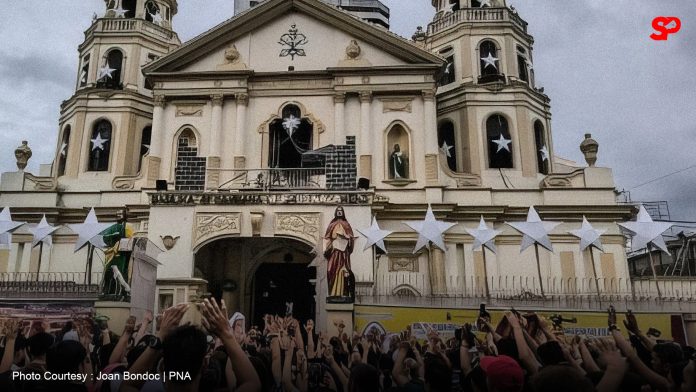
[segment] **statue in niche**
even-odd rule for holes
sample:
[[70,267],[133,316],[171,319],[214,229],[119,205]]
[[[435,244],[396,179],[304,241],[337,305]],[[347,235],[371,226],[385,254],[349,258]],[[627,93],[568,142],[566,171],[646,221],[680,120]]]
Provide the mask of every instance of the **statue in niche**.
[[324,238],[324,256],[327,261],[328,295],[327,302],[332,303],[353,303],[355,294],[354,295],[355,278],[351,268],[350,256],[353,251],[355,237],[351,226],[346,219],[343,207],[340,206],[335,209],[335,216],[327,228]]
[[408,165],[407,158],[402,152],[399,144],[397,142],[394,147],[389,159],[389,168],[390,178],[395,180],[406,179],[408,178]]

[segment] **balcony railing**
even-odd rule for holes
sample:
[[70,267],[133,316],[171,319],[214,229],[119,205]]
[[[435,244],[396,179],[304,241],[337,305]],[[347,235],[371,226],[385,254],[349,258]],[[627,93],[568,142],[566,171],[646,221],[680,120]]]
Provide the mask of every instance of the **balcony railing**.
[[241,190],[260,191],[283,190],[300,190],[323,189],[326,187],[325,168],[278,168],[276,169],[208,169],[209,175],[213,172],[219,173],[221,179],[219,189],[222,190]]
[[492,22],[509,21],[526,33],[527,31],[527,23],[520,18],[516,13],[507,8],[482,8],[480,9],[464,9],[456,11],[452,13],[448,13],[442,16],[428,25],[428,34],[431,35],[445,30],[461,22]]
[[94,33],[110,33],[115,32],[119,33],[128,32],[137,32],[141,31],[146,32],[154,36],[168,40],[176,36],[177,35],[173,31],[142,19],[103,18],[99,18],[92,25],[85,33],[86,37]]
[[26,273],[0,273],[0,299],[37,299],[68,300],[73,299],[96,300],[100,292],[101,273],[93,273],[91,282],[88,282],[86,273],[68,272]]
[[[584,310],[604,310],[610,303],[639,311],[681,311],[696,312],[696,280],[647,280],[574,278],[549,277],[543,280],[544,295],[542,295],[538,279],[534,277],[508,276],[496,276],[487,278],[488,292],[486,288],[486,282],[483,278],[451,276],[444,291],[433,293],[429,279],[425,274],[403,273],[394,273],[381,277],[372,285],[358,285],[356,289],[356,303],[365,304],[453,307],[474,307],[483,302],[488,303],[492,306],[514,306],[540,309],[561,308]],[[657,284],[662,291],[658,296]]]

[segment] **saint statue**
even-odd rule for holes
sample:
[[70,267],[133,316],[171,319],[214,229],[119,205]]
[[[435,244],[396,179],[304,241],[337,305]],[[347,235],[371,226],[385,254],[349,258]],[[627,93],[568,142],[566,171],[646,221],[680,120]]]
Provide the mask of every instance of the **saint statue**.
[[399,144],[395,144],[393,151],[390,156],[389,161],[389,166],[390,178],[395,179],[404,179],[408,178],[407,169],[407,160],[401,151]]
[[324,255],[327,261],[328,295],[327,302],[338,303],[351,303],[354,298],[354,283],[355,279],[351,269],[350,256],[353,250],[354,244],[354,237],[352,228],[346,219],[343,207],[340,206],[335,209],[335,216],[328,227],[324,239]]
[[120,250],[120,239],[127,238],[125,218],[101,233],[103,240],[106,245],[105,252],[105,264],[102,291],[102,296],[118,300],[129,299],[131,289],[129,284],[130,278],[130,262],[131,252]]

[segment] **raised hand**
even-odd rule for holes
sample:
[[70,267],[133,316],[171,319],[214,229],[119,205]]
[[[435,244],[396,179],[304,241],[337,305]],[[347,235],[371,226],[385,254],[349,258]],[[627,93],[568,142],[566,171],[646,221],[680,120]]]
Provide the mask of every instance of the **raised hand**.
[[134,316],[129,316],[124,327],[124,334],[131,334],[133,333],[135,329],[136,317]]
[[628,310],[626,314],[626,318],[623,322],[623,323],[627,330],[636,335],[640,333],[641,332],[636,318],[634,314],[633,314],[631,310]]
[[617,321],[616,311],[613,305],[610,305],[609,309],[608,310],[608,325],[609,327],[614,326],[616,325]]
[[224,300],[221,300],[221,304],[219,307],[215,299],[208,299],[206,298],[201,305],[202,321],[203,326],[212,334],[224,340],[230,338],[234,339],[234,334],[227,318],[227,309]]
[[21,325],[21,320],[19,319],[10,318],[5,320],[2,324],[2,330],[1,335],[5,336],[9,339],[15,339]]
[[309,337],[311,335],[314,328],[314,321],[311,319],[309,319],[304,327]]
[[171,331],[171,330],[178,326],[186,311],[188,310],[189,306],[188,304],[180,304],[166,309],[161,317],[158,334],[162,341]]

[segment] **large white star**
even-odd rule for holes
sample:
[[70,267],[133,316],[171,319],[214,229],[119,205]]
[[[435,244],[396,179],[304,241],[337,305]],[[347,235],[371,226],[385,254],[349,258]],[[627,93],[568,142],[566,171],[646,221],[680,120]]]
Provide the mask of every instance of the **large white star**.
[[548,149],[546,145],[544,145],[539,151],[541,154],[542,161],[549,161],[549,153]]
[[63,142],[61,145],[60,151],[60,155],[64,157],[67,155],[67,147],[68,147],[67,143]]
[[301,123],[301,120],[293,115],[290,115],[288,118],[284,119],[282,124],[289,136],[292,136]]
[[381,249],[386,253],[387,253],[386,247],[384,243],[384,239],[392,233],[392,231],[382,230],[379,226],[375,216],[373,217],[371,227],[362,230],[358,229],[357,231],[366,238],[366,243],[363,250],[364,251],[374,245]]
[[483,61],[485,62],[484,69],[488,67],[489,66],[493,66],[497,71],[497,67],[496,63],[499,59],[493,56],[492,53],[489,53],[487,57],[484,57],[480,59]]
[[572,230],[568,232],[572,235],[580,239],[580,251],[583,252],[587,247],[593,246],[603,252],[603,247],[601,241],[601,236],[607,230],[600,230],[594,229],[592,225],[588,222],[585,216],[583,216],[583,220],[581,228],[577,230]]
[[427,210],[425,219],[422,221],[408,221],[404,223],[420,234],[413,253],[417,253],[422,248],[428,246],[430,242],[443,251],[446,251],[446,247],[444,243],[444,233],[457,224],[436,220],[430,205],[429,205]]
[[672,227],[674,223],[664,222],[654,222],[646,210],[641,204],[636,221],[621,223],[617,224],[627,230],[632,237],[631,246],[631,250],[637,250],[646,248],[651,243],[661,249],[666,253],[669,254],[666,244],[662,235],[665,231]]
[[449,13],[453,13],[454,11],[454,7],[458,4],[454,3],[447,3],[446,7],[445,8],[445,14]]
[[447,141],[443,141],[443,143],[441,147],[440,146],[440,151],[444,154],[445,154],[447,158],[451,158],[452,156],[450,150],[454,148],[454,146],[450,146],[445,142]]
[[474,229],[470,229],[466,228],[465,230],[474,238],[473,249],[474,251],[480,247],[484,246],[489,249],[495,254],[497,250],[495,245],[494,240],[502,231],[492,229],[488,228],[488,227],[482,215],[480,221],[478,228]]
[[25,222],[12,221],[10,207],[5,207],[0,214],[0,234],[11,233],[17,229],[21,226],[25,224]]
[[107,62],[103,67],[99,69],[98,78],[96,79],[100,80],[106,77],[111,79],[113,78],[112,73],[117,70],[112,68],[111,68],[109,63]]
[[504,149],[508,151],[509,152],[511,152],[509,145],[510,145],[511,141],[510,139],[505,139],[505,138],[502,133],[501,135],[500,133],[500,138],[497,140],[493,140],[490,142],[497,144],[498,148],[496,152],[497,153]]
[[121,8],[123,7],[119,4],[118,8],[114,9],[113,9],[116,18],[125,18],[125,14],[130,11]]
[[52,245],[52,239],[51,234],[56,231],[59,227],[49,225],[44,214],[42,219],[38,225],[33,228],[29,230],[33,235],[32,244],[32,248],[42,242],[48,245]]
[[561,224],[561,222],[546,221],[542,221],[533,206],[530,206],[526,222],[505,222],[519,232],[523,234],[520,253],[533,244],[537,243],[553,253],[553,249],[551,241],[548,235],[555,227]]
[[484,6],[491,7],[492,7],[491,3],[491,0],[480,0],[480,7],[483,8]]
[[94,209],[92,207],[83,224],[68,224],[69,228],[78,234],[78,239],[75,245],[74,251],[77,252],[102,232],[115,224],[111,223],[99,223],[95,213]]
[[96,138],[95,139],[91,139],[92,147],[92,151],[98,149],[103,151],[104,149],[104,144],[110,140],[108,139],[102,139],[101,137],[101,133],[98,133]]
[[149,14],[152,19],[152,22],[158,25],[161,25],[163,21],[163,19],[160,12],[156,10],[155,14]]

